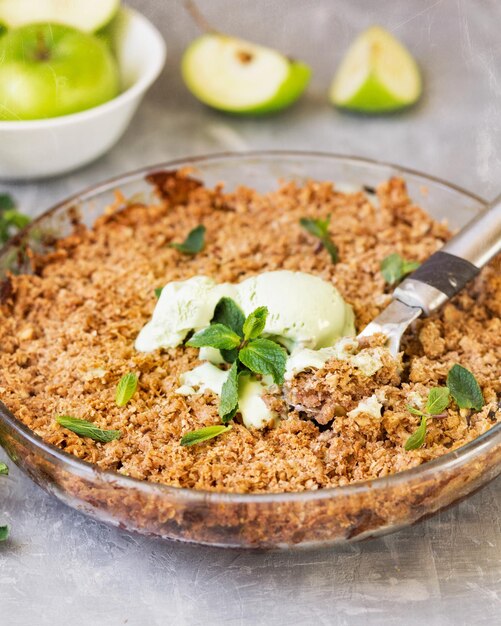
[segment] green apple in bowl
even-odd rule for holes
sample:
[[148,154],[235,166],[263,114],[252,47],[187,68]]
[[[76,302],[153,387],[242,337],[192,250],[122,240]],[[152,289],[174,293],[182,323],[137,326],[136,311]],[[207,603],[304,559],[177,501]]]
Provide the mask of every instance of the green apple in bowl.
[[116,62],[105,43],[94,36],[60,24],[34,24],[9,31],[0,38],[0,120],[25,120],[47,118],[70,114],[97,106],[115,97],[119,92],[119,76]]
[[64,24],[88,32],[93,32],[108,24],[118,11],[121,0],[0,0],[0,22],[4,22],[10,28],[16,28],[29,24],[42,22]]
[[305,89],[310,79],[311,71],[306,64],[288,58],[275,50],[226,35],[214,33],[201,36],[191,43],[184,53],[182,61],[182,72],[185,83],[192,93],[204,103],[216,109],[236,114],[264,114],[281,110],[296,101]]

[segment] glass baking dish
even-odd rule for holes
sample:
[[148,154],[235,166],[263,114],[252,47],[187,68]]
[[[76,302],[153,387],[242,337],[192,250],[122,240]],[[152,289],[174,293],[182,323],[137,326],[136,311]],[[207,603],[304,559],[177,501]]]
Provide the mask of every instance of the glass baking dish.
[[[0,402],[0,442],[14,462],[44,489],[72,507],[102,521],[127,529],[172,540],[238,548],[289,548],[295,546],[317,546],[357,540],[390,532],[415,522],[463,498],[491,480],[501,472],[501,423],[460,449],[418,467],[380,479],[316,491],[278,494],[241,494],[205,492],[159,485],[100,470],[45,442],[23,424]],[[276,187],[278,179],[302,181],[308,178],[334,181],[342,186],[371,188],[391,176],[404,176],[411,196],[437,219],[448,219],[453,228],[461,227],[475,212],[486,206],[482,199],[455,186],[408,169],[369,160],[330,154],[295,152],[255,152],[217,155],[175,161],[140,170],[106,182],[73,197],[46,212],[4,248],[0,255],[0,281],[7,271],[29,271],[25,251],[27,243],[38,251],[50,251],[58,237],[69,235],[78,219],[89,225],[113,202],[115,190],[120,189],[126,198],[148,202],[154,192],[144,178],[153,171],[192,167],[196,176],[209,186],[222,181],[228,190],[242,183],[264,192]],[[1,289],[8,283],[0,282]]]

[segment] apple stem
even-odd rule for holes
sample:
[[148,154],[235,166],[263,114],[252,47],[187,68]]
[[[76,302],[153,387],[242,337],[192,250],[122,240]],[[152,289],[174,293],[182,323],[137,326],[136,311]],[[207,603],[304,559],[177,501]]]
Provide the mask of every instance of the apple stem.
[[185,0],[184,5],[185,8],[199,29],[207,33],[217,33],[218,31],[214,28],[210,24],[205,17],[201,12],[193,0]]
[[39,30],[37,32],[37,44],[35,52],[35,56],[37,60],[44,61],[48,60],[50,57],[50,51],[45,40],[43,31]]

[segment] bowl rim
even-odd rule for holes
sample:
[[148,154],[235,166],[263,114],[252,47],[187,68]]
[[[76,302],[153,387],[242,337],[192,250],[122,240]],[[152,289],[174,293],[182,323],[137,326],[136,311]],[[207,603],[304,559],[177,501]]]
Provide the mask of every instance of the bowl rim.
[[0,120],[0,132],[16,132],[24,130],[30,131],[68,125],[77,124],[99,116],[123,105],[137,97],[146,91],[156,79],[164,67],[167,53],[167,45],[161,34],[154,24],[141,13],[127,6],[122,6],[120,10],[131,22],[141,23],[150,31],[148,36],[154,41],[157,48],[156,54],[152,55],[152,59],[145,71],[130,87],[120,93],[115,97],[99,105],[74,113],[54,117],[28,120]]
[[[282,502],[300,502],[351,496],[368,491],[385,491],[387,488],[435,476],[439,469],[452,470],[467,463],[481,451],[486,451],[501,442],[501,422],[463,446],[429,461],[400,472],[381,477],[334,487],[303,491],[258,493],[239,493],[223,491],[210,491],[174,486],[138,479],[109,470],[102,470],[94,464],[84,461],[45,441],[22,422],[0,401],[0,418],[9,428],[59,465],[68,465],[77,471],[81,478],[100,479],[104,482],[124,488],[130,487],[137,490],[199,503],[242,504]],[[233,161],[260,158],[306,158],[329,159],[341,162],[366,165],[391,169],[403,175],[411,176],[462,195],[481,205],[487,206],[487,201],[460,186],[410,168],[375,159],[342,154],[317,151],[285,150],[256,150],[252,151],[214,153],[174,159],[150,166],[145,166],[88,187],[51,207],[34,220],[0,250],[1,257],[37,224],[59,210],[91,199],[102,193],[115,189],[117,184],[125,184],[157,171],[220,161],[225,160]]]

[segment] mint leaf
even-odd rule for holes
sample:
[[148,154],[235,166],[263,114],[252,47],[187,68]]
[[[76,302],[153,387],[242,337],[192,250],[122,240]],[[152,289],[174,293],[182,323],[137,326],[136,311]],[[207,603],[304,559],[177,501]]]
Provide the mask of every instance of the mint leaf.
[[232,348],[236,348],[241,342],[241,338],[233,330],[222,324],[216,323],[198,332],[194,335],[186,343],[187,346],[196,347],[211,347],[219,349],[231,350]]
[[386,282],[390,285],[392,285],[399,281],[403,276],[403,259],[398,253],[394,253],[389,255],[382,260],[380,264],[380,269],[383,276]]
[[420,448],[424,444],[426,435],[427,418],[423,414],[420,424],[418,428],[407,440],[405,444],[405,450],[407,451],[414,450]]
[[447,384],[452,396],[460,408],[472,408],[478,411],[484,406],[485,402],[481,389],[477,381],[471,371],[456,363],[450,370],[447,377]]
[[155,288],[154,291],[156,297],[159,298],[163,290],[162,286],[161,288]]
[[29,224],[31,220],[29,217],[21,213],[15,209],[9,209],[11,210],[4,211],[1,216],[1,219],[6,222],[10,225],[20,230]]
[[339,260],[339,255],[337,246],[333,243],[329,236],[321,239],[322,244],[329,254],[333,263],[337,263]]
[[10,194],[4,193],[0,193],[0,214],[1,214],[8,210],[15,209],[16,207],[15,203],[12,197]]
[[233,348],[235,349],[221,349],[220,351],[221,355],[225,362],[229,363],[233,363],[237,360],[238,356],[238,348]]
[[234,362],[228,373],[228,376],[222,387],[219,409],[219,414],[223,422],[225,423],[231,420],[236,414],[238,407],[238,380],[239,376],[237,363]]
[[182,253],[192,255],[197,253],[204,249],[206,228],[201,224],[190,231],[184,242],[180,243],[171,242],[168,246],[176,249]]
[[330,221],[330,215],[324,220],[320,219],[308,218],[304,217],[300,219],[300,225],[310,234],[320,239],[328,237],[328,228]]
[[325,220],[310,218],[300,218],[300,224],[307,232],[320,240],[322,244],[329,254],[333,263],[337,263],[339,259],[338,249],[331,239],[328,230],[330,222],[331,216],[330,213]]
[[23,228],[31,221],[29,217],[19,212],[16,208],[15,202],[10,195],[5,193],[0,195],[0,243],[5,243],[11,236],[15,230],[19,230]]
[[435,387],[430,390],[424,412],[431,415],[437,415],[443,412],[447,407],[450,401],[450,395],[448,387]]
[[119,382],[116,389],[115,399],[117,406],[121,407],[127,404],[132,397],[136,391],[138,383],[138,377],[133,373],[130,373],[123,375]]
[[421,264],[420,262],[416,261],[408,261],[404,259],[403,260],[402,267],[402,271],[404,276],[413,272],[419,268]]
[[398,282],[406,275],[416,270],[420,266],[420,262],[411,261],[407,261],[397,253],[392,253],[383,259],[380,264],[380,270],[386,282],[390,285],[392,285]]
[[1,462],[0,463],[0,475],[7,475],[9,474],[9,470],[7,465],[5,463]]
[[284,380],[285,367],[287,356],[285,349],[269,339],[259,338],[252,341],[246,346],[239,351],[239,360],[250,370],[255,373],[266,375],[271,375],[276,384],[282,384]]
[[223,426],[225,425],[215,425],[213,426],[205,427],[185,434],[182,438],[180,444],[185,447],[191,446],[206,441],[226,432],[232,429],[231,425]]
[[80,436],[87,437],[100,442],[105,443],[120,438],[121,434],[120,430],[104,430],[97,427],[91,422],[69,416],[58,416],[56,419],[57,423]]
[[243,326],[244,337],[246,341],[256,338],[263,332],[268,314],[268,307],[262,306],[254,310],[246,319]]
[[215,308],[211,324],[222,324],[226,326],[243,338],[243,326],[245,319],[245,315],[235,301],[228,297],[224,297],[220,299]]

